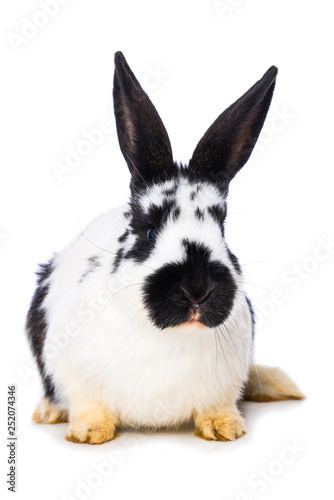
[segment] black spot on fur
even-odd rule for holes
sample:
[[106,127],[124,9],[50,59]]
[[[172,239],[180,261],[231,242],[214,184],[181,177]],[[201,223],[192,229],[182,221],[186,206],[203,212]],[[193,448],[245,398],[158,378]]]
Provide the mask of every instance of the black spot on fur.
[[252,322],[252,339],[254,339],[255,335],[255,313],[250,300],[246,295],[246,300],[248,305],[251,316]]
[[195,198],[197,193],[195,192],[197,191],[192,191],[190,194],[190,200],[193,201],[194,201]]
[[124,250],[125,249],[121,248],[117,251],[113,264],[113,266],[112,273],[116,272],[124,256]]
[[131,212],[129,211],[125,211],[123,215],[125,216],[125,218],[129,219],[131,216]]
[[101,264],[100,264],[98,256],[92,256],[87,259],[88,261],[88,266],[87,268],[82,275],[79,281],[79,282],[83,282],[86,277],[90,274],[98,267],[100,267]]
[[177,191],[177,185],[175,185],[175,186],[169,189],[166,189],[162,191],[162,195],[163,193],[164,195],[169,197],[170,196],[175,196],[175,195]]
[[180,207],[178,207],[174,209],[172,217],[173,217],[173,221],[177,221],[180,216],[181,211]]
[[135,200],[133,200],[131,205],[132,215],[132,219],[130,223],[132,233],[136,235],[136,240],[132,248],[123,256],[128,259],[132,259],[138,262],[144,262],[149,256],[155,246],[155,243],[148,243],[147,236],[148,229],[155,229],[158,234],[168,219],[172,211],[177,209],[176,203],[174,199],[165,199],[162,204],[163,205],[158,206],[151,204],[146,212],[143,212],[141,205]]
[[209,213],[218,224],[220,227],[223,238],[224,236],[225,230],[224,223],[225,225],[226,210],[226,206],[216,205],[214,205],[210,207],[209,206],[208,211]]
[[211,251],[205,245],[183,240],[186,255],[183,261],[164,265],[154,273],[147,277],[144,286],[144,303],[154,324],[161,329],[179,325],[190,320],[195,310],[199,315],[199,321],[209,327],[217,327],[225,321],[229,315],[232,308],[236,292],[236,285],[228,268],[219,262],[211,259]]
[[215,220],[217,222],[221,225],[224,223],[226,215],[226,207],[221,205],[217,205],[217,204],[208,208],[208,211],[209,213]]
[[197,207],[197,209],[195,211],[195,217],[199,220],[204,220],[204,211],[199,209],[199,207]]
[[125,242],[127,238],[130,233],[130,232],[127,228],[124,233],[118,238],[118,241],[122,243]]
[[43,350],[48,326],[46,320],[45,311],[43,307],[43,303],[49,291],[49,286],[46,282],[50,276],[53,270],[53,263],[51,259],[49,263],[41,265],[38,274],[37,287],[29,309],[26,321],[26,329],[32,352],[36,360],[39,372],[41,376],[44,389],[44,395],[52,400],[51,401],[55,400],[55,388],[51,378],[45,374],[45,367],[43,359]]
[[238,258],[232,253],[228,247],[227,248],[227,252],[230,259],[234,268],[239,275],[240,273],[241,275],[242,271]]

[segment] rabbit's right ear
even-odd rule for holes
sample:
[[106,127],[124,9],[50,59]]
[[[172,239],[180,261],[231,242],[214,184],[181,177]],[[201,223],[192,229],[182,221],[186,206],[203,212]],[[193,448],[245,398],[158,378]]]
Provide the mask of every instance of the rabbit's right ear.
[[131,182],[130,186],[132,191],[145,188],[153,182],[168,180],[177,168],[173,161],[171,146],[167,132],[157,111],[149,98],[140,85],[130,68],[121,52],[115,52],[115,69],[113,94],[117,133],[121,150],[126,161],[131,174]]

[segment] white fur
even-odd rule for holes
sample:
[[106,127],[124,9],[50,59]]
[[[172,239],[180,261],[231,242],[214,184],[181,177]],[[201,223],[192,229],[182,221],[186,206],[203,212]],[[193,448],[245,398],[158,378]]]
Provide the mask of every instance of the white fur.
[[[62,406],[69,411],[74,400],[100,401],[119,418],[122,425],[155,427],[179,424],[190,419],[195,411],[201,413],[212,408],[232,404],[238,396],[248,375],[252,354],[252,334],[251,317],[241,285],[242,278],[235,271],[228,257],[225,244],[218,225],[208,213],[207,207],[225,202],[218,190],[211,185],[200,184],[198,196],[192,201],[190,195],[194,188],[184,179],[177,190],[177,202],[181,209],[180,217],[176,222],[170,218],[158,238],[153,252],[144,263],[138,264],[130,260],[123,260],[116,272],[112,273],[115,255],[120,245],[118,239],[129,223],[124,214],[127,206],[114,209],[98,218],[62,251],[55,256],[55,269],[49,280],[50,290],[44,305],[49,326],[43,353],[47,373],[53,378]],[[184,249],[180,241],[185,238],[208,245],[214,258],[227,265],[237,281],[238,289],[232,312],[218,335],[218,330],[185,325],[161,330],[152,324],[142,303],[141,286],[144,279],[161,266],[169,262],[181,261],[184,256]],[[171,182],[152,187],[140,201],[144,210],[153,202],[158,205],[162,203],[162,191],[175,185]],[[80,282],[87,267],[87,258],[97,256],[100,264]],[[206,212],[204,221],[196,219],[194,212],[197,207]],[[122,245],[127,250],[131,249],[135,238],[132,234]]]

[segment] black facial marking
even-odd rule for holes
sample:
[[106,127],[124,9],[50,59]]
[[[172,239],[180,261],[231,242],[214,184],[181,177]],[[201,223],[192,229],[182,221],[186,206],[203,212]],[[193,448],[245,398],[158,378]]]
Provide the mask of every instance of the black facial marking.
[[199,209],[199,207],[197,207],[197,209],[195,211],[195,217],[199,220],[204,220],[204,211]]
[[43,303],[49,291],[49,286],[46,282],[53,270],[53,263],[51,260],[49,263],[41,265],[38,274],[37,288],[33,297],[27,317],[26,322],[26,328],[27,334],[33,354],[36,360],[39,372],[41,376],[44,389],[44,395],[52,401],[56,400],[55,392],[55,388],[52,380],[50,376],[46,375],[45,370],[45,366],[43,358],[43,350],[48,326],[46,319],[45,311],[43,307]]
[[83,282],[86,277],[93,272],[95,268],[100,267],[101,264],[100,264],[98,256],[92,256],[87,259],[88,261],[88,266],[87,268],[82,275],[79,281],[80,283]]
[[162,205],[157,206],[152,203],[146,212],[144,212],[139,202],[133,200],[131,204],[132,217],[130,224],[132,232],[136,236],[136,240],[132,248],[125,254],[124,258],[128,259],[132,259],[139,263],[145,261],[149,256],[155,246],[155,241],[148,242],[147,237],[148,231],[153,228],[156,232],[157,237],[171,214],[178,210],[175,199],[167,198],[163,200]]
[[248,305],[251,316],[252,322],[252,339],[254,339],[255,335],[255,313],[250,300],[246,295],[246,300]]
[[221,205],[216,204],[208,208],[208,210],[209,214],[213,217],[215,221],[219,223],[221,226],[224,223],[226,215],[226,207]]
[[117,251],[115,258],[113,262],[113,268],[111,272],[114,273],[116,272],[124,256],[124,250],[125,249],[121,248]]
[[127,238],[130,233],[129,229],[126,229],[124,233],[118,238],[118,241],[121,243],[125,242]]
[[175,183],[174,187],[167,189],[163,190],[162,193],[164,195],[169,197],[170,196],[175,196],[175,195],[177,191],[177,186]]
[[190,200],[193,201],[194,201],[195,198],[197,194],[196,191],[192,191],[190,194]]
[[161,206],[157,206],[153,204],[149,207],[148,214],[149,219],[153,222],[151,222],[158,230],[162,227],[167,220],[172,210],[176,207],[176,203],[175,199],[164,199]]
[[232,253],[228,247],[227,248],[227,252],[230,259],[234,268],[239,275],[240,273],[241,275],[242,271],[238,258]]
[[173,221],[177,221],[180,216],[181,211],[180,207],[178,207],[173,210],[172,218],[173,216]]
[[144,303],[152,320],[157,327],[162,329],[179,325],[190,320],[195,310],[199,321],[205,325],[212,328],[222,324],[228,317],[232,308],[236,292],[236,285],[228,268],[219,262],[211,259],[211,251],[205,245],[183,240],[183,245],[185,249],[185,258],[180,262],[176,262],[165,265],[146,278],[143,290]]

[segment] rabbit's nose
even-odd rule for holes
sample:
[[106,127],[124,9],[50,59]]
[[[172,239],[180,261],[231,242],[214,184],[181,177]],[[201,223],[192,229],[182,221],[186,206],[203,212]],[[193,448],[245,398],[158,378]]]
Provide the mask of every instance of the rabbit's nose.
[[212,290],[212,288],[208,288],[200,291],[189,290],[186,288],[181,286],[180,288],[182,291],[185,297],[191,302],[193,309],[199,309],[201,303],[208,297]]

